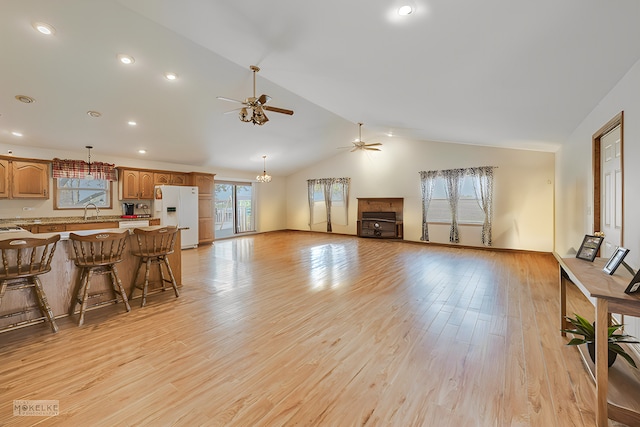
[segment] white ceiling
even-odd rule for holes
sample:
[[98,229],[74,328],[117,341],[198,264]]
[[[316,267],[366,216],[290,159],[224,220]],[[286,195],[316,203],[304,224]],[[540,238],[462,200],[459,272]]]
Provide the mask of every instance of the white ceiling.
[[[109,162],[109,155],[136,158],[141,147],[149,150],[144,159],[203,167],[258,171],[262,169],[262,155],[267,155],[267,169],[273,175],[287,175],[340,152],[335,148],[347,145],[357,136],[357,122],[364,121],[363,140],[393,145],[395,137],[553,151],[640,58],[640,3],[636,0],[549,0],[527,1],[499,0],[414,0],[418,11],[405,18],[393,13],[397,0],[325,0],[321,2],[237,0],[2,0],[0,8],[0,143],[79,151],[92,144],[94,160]],[[257,92],[271,95],[270,105],[296,110],[294,116],[268,113],[270,121],[262,127],[240,122],[235,114],[222,114],[236,106],[215,96],[243,99],[252,94],[251,64],[258,65]],[[55,37],[46,37],[32,30],[33,21],[44,21],[56,27]],[[131,54],[137,61],[129,67],[116,62],[117,53]],[[27,95],[37,99],[33,105],[16,102],[15,95]],[[171,70],[180,76],[174,83],[164,79],[163,73]],[[98,119],[87,116],[88,109],[103,113]],[[126,124],[131,118],[140,123],[134,129]],[[11,135],[12,130],[25,134],[20,138]]]

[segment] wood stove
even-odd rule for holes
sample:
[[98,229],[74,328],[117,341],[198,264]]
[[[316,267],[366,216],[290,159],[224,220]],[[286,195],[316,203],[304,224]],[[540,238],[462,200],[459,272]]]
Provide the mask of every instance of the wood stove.
[[396,212],[363,212],[361,222],[360,236],[363,237],[391,238],[397,238],[396,225]]
[[357,235],[361,237],[378,238],[399,239],[403,238],[403,198],[358,198],[358,210]]

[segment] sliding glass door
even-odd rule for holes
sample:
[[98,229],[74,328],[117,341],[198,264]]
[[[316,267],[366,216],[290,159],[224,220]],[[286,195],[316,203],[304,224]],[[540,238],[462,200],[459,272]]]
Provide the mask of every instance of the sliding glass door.
[[248,183],[225,181],[216,181],[215,186],[215,238],[217,239],[236,235],[249,232],[255,232],[254,205],[254,193],[252,183]]

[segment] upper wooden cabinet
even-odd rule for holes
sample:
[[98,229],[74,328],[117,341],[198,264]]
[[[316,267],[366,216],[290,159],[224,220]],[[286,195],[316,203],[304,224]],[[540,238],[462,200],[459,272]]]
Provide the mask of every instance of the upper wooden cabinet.
[[154,185],[188,185],[188,174],[184,173],[162,172],[154,172]]
[[140,170],[124,169],[119,169],[120,199],[139,199],[150,200],[153,198],[154,184],[154,173]]
[[193,181],[192,179],[193,185],[197,186],[199,191],[199,195],[206,195],[213,196],[214,190],[214,179],[215,175],[213,174],[196,173],[192,173]]
[[119,195],[120,200],[133,199],[138,200],[142,199],[146,200],[150,200],[154,198],[154,187],[157,185],[179,185],[186,186],[191,185],[199,187],[199,194],[203,194],[207,197],[213,197],[214,187],[214,174],[194,172],[190,173],[158,170],[152,170],[122,167],[118,167]]
[[0,159],[0,198],[9,198],[9,161],[4,159]]
[[15,198],[49,199],[49,163],[24,160],[0,159],[0,198]]

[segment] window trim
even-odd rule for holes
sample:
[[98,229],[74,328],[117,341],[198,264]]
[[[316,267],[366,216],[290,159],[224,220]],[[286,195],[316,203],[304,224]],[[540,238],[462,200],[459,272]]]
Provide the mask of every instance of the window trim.
[[[457,221],[459,225],[472,226],[482,226],[485,220],[481,219],[477,221],[471,221],[467,219],[460,219],[460,210],[458,210],[458,219]],[[451,216],[447,220],[439,219],[434,221],[427,218],[427,223],[432,224],[440,224],[451,225]],[[478,197],[474,190],[475,198],[463,199],[461,198],[459,202],[463,200],[473,200],[475,204],[476,204],[484,219],[484,214],[480,206]],[[443,203],[448,203],[448,198],[440,198],[432,197],[430,204],[436,201]],[[437,177],[436,180],[438,180],[435,185],[441,184],[444,185],[443,178],[441,177]],[[467,179],[470,175],[466,175],[463,179]],[[431,210],[431,204],[430,207]]]
[[[57,182],[59,178],[53,178],[53,210],[61,210],[66,211],[79,210],[83,210],[85,207],[58,207],[58,187]],[[109,202],[108,206],[100,207],[102,209],[113,209],[113,181],[104,180],[108,182],[109,188]]]

